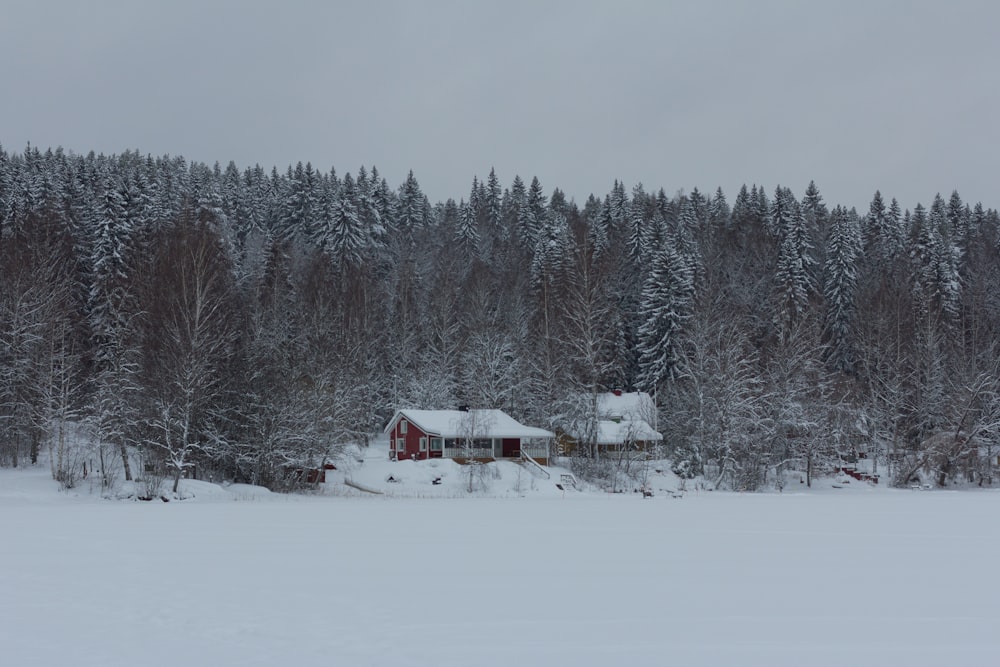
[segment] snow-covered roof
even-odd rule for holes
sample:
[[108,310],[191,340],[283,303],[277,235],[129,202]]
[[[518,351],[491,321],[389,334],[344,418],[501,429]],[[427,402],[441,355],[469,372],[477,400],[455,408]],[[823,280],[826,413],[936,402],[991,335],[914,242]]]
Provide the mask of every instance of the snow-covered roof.
[[645,421],[640,419],[630,420],[626,419],[619,422],[608,420],[600,420],[598,423],[597,444],[601,445],[620,444],[627,442],[637,442],[662,441],[663,436],[657,432]]
[[639,419],[643,420],[651,417],[655,408],[653,398],[647,392],[626,392],[618,394],[611,392],[598,394],[597,399],[598,414],[603,418]]
[[447,438],[552,438],[555,434],[543,429],[523,425],[499,409],[445,410],[427,410],[405,409],[398,411],[386,427],[384,432],[390,432],[400,418],[404,418],[429,435]]

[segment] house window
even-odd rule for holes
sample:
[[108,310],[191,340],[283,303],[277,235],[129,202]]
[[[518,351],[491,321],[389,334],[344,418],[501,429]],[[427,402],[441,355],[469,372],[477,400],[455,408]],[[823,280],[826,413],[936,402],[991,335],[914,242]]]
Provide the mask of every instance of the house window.
[[395,443],[395,447],[397,452],[403,452],[405,449],[405,439],[401,438],[398,438]]
[[443,449],[443,444],[444,442],[442,438],[431,438],[430,443],[430,448],[432,452],[441,452]]
[[419,440],[419,448],[421,452],[423,452],[427,451],[428,442],[426,437],[421,437]]
[[407,424],[408,424],[406,420],[401,420],[399,426],[399,433],[405,435],[407,432]]

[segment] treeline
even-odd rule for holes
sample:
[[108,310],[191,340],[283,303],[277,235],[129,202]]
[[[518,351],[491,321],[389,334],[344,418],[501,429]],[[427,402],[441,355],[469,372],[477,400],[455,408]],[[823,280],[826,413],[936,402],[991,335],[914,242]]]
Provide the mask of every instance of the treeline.
[[[860,451],[873,458],[897,484],[930,476],[938,483],[991,483],[1000,404],[997,339],[1000,317],[1000,219],[995,210],[965,203],[957,193],[906,209],[876,192],[867,211],[827,206],[813,182],[800,199],[788,188],[743,187],[729,203],[722,191],[668,194],[615,182],[608,194],[578,203],[517,176],[506,188],[492,171],[460,200],[431,204],[413,174],[394,188],[374,168],[341,175],[300,164],[285,171],[211,167],[174,157],[79,155],[30,147],[18,155],[0,150],[0,465],[19,465],[51,447],[53,475],[71,485],[80,468],[74,437],[94,443],[88,459],[131,480],[153,470],[185,471],[283,488],[351,442],[365,442],[399,406],[501,408],[530,424],[594,434],[594,394],[615,388],[655,392],[668,455],[680,475],[702,475],[721,488],[751,489],[782,482],[784,471],[824,472]],[[597,449],[586,438],[578,454],[592,471]]]

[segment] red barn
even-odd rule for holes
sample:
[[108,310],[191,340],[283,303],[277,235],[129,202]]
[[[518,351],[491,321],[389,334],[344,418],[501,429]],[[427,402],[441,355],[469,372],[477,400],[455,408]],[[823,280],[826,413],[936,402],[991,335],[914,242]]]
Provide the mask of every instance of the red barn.
[[390,440],[390,457],[398,459],[457,458],[480,459],[520,458],[522,453],[547,461],[549,457],[549,445],[554,434],[547,430],[523,425],[502,411],[494,409],[482,410],[407,410],[399,410],[384,429]]

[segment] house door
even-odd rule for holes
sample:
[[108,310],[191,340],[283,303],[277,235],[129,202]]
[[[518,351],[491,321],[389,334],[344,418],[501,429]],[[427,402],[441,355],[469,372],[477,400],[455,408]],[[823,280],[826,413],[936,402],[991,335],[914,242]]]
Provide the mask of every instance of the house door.
[[516,458],[520,457],[520,440],[517,438],[506,438],[502,440],[502,457],[507,458]]

